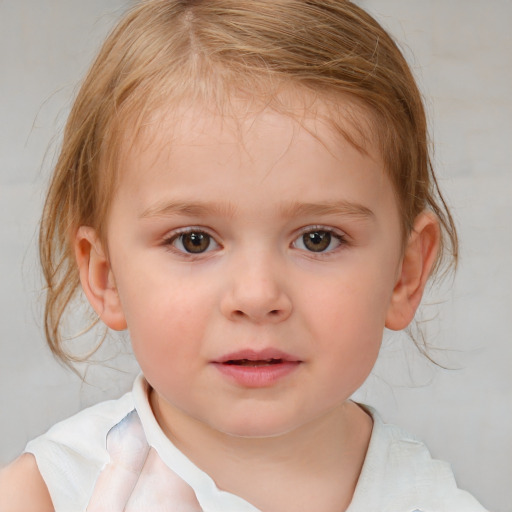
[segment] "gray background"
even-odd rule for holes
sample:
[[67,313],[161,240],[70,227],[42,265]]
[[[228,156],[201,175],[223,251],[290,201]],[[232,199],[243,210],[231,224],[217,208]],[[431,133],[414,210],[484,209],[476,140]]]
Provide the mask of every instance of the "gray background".
[[[463,254],[456,279],[432,288],[420,313],[430,343],[439,348],[431,354],[451,370],[436,369],[420,358],[404,335],[386,336],[380,361],[357,398],[376,406],[388,422],[397,423],[423,437],[436,457],[451,461],[461,487],[467,488],[489,508],[497,512],[512,511],[512,343],[510,333],[512,325],[512,213],[512,99],[512,2],[508,0],[366,0],[359,2],[387,26],[401,43],[425,94],[436,150],[435,161],[442,185],[460,227]],[[88,366],[85,383],[55,362],[44,345],[41,329],[41,286],[36,259],[36,230],[45,186],[73,94],[101,40],[128,3],[121,0],[0,0],[0,303],[0,466],[16,456],[28,441],[54,423],[85,406],[127,390],[136,368],[123,335],[111,338],[101,356],[105,364]]]

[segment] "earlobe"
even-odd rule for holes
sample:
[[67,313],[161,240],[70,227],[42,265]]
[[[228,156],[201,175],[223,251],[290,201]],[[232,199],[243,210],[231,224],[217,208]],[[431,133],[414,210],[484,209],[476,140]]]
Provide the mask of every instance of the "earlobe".
[[419,305],[438,253],[440,241],[440,232],[439,223],[435,215],[430,212],[422,212],[416,219],[405,249],[400,269],[386,317],[386,327],[393,330],[401,330],[408,326],[413,319]]
[[74,244],[75,254],[79,270],[81,284],[88,301],[101,319],[110,329],[119,330],[126,329],[126,322],[122,307],[111,268],[105,252],[95,230],[91,227],[81,226],[77,231]]

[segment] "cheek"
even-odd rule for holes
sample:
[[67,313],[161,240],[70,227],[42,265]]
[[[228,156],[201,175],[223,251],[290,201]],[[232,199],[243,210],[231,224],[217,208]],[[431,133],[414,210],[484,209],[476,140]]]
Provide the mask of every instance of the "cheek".
[[133,351],[141,369],[149,383],[156,389],[161,390],[172,389],[174,393],[179,395],[186,392],[189,376],[195,373],[201,361],[201,343],[203,332],[196,320],[191,321],[190,316],[181,314],[178,310],[164,315],[148,315],[143,326],[133,325],[130,331]]
[[319,336],[323,335],[323,344],[318,350],[322,350],[324,354],[325,390],[326,396],[337,396],[345,400],[361,386],[372,370],[379,355],[384,327],[382,322],[376,320],[372,317],[365,304],[356,304],[352,301],[345,308],[341,307],[335,311],[330,312],[335,316],[323,317],[323,333],[318,333],[317,340],[322,340]]
[[352,271],[348,270],[331,279],[326,279],[317,283],[312,283],[315,287],[304,287],[303,302],[308,305],[306,313],[320,329],[328,329],[348,339],[357,339],[361,342],[368,337],[373,338],[377,332],[379,339],[383,331],[386,314],[391,298],[393,287],[393,282],[390,276],[384,276],[379,268],[373,268],[369,265]]
[[392,281],[385,278],[368,266],[365,270],[349,276],[339,276],[339,279],[323,283],[322,293],[310,293],[317,298],[310,306],[307,312],[312,339],[316,340],[317,345],[316,349],[324,353],[331,378],[326,380],[334,385],[355,390],[365,379],[373,367],[378,355],[384,329],[385,319],[392,288]]
[[165,281],[161,279],[155,280],[145,279],[131,289],[136,291],[130,296],[126,296],[123,304],[134,353],[144,373],[157,376],[182,375],[188,371],[192,365],[197,364],[203,343],[209,316],[213,310],[213,298],[192,285],[181,283],[176,279]]

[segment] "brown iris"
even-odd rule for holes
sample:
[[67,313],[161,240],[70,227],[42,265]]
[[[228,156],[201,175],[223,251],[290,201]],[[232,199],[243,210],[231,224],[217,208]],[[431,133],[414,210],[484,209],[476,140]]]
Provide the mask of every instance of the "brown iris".
[[304,246],[309,250],[313,252],[321,252],[326,250],[329,246],[331,242],[331,233],[327,231],[313,231],[303,234],[303,240]]
[[207,250],[210,244],[210,237],[208,234],[200,232],[189,232],[181,235],[181,241],[185,250],[190,253],[194,253],[196,254],[201,253]]

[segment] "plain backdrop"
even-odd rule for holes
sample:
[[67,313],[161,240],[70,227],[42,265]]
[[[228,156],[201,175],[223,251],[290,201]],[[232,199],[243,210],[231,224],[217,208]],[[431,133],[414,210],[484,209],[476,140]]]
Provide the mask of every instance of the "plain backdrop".
[[[453,208],[461,236],[461,265],[455,278],[431,290],[420,313],[434,358],[450,369],[435,368],[418,355],[406,335],[385,336],[380,362],[356,398],[377,407],[386,421],[399,424],[425,440],[435,457],[451,461],[460,486],[471,491],[485,506],[497,512],[512,512],[512,263],[512,99],[512,2],[505,0],[365,0],[358,3],[369,10],[396,36],[418,79],[425,97],[435,149],[435,165],[449,203]],[[100,356],[105,362],[80,369],[87,372],[85,382],[58,364],[45,346],[41,326],[41,284],[36,256],[37,225],[45,188],[70,104],[78,84],[105,34],[130,2],[119,0],[0,0],[0,454],[1,466],[18,455],[27,441],[58,421],[94,402],[118,396],[129,388],[137,368],[129,352],[129,342],[121,335],[111,337]]]

